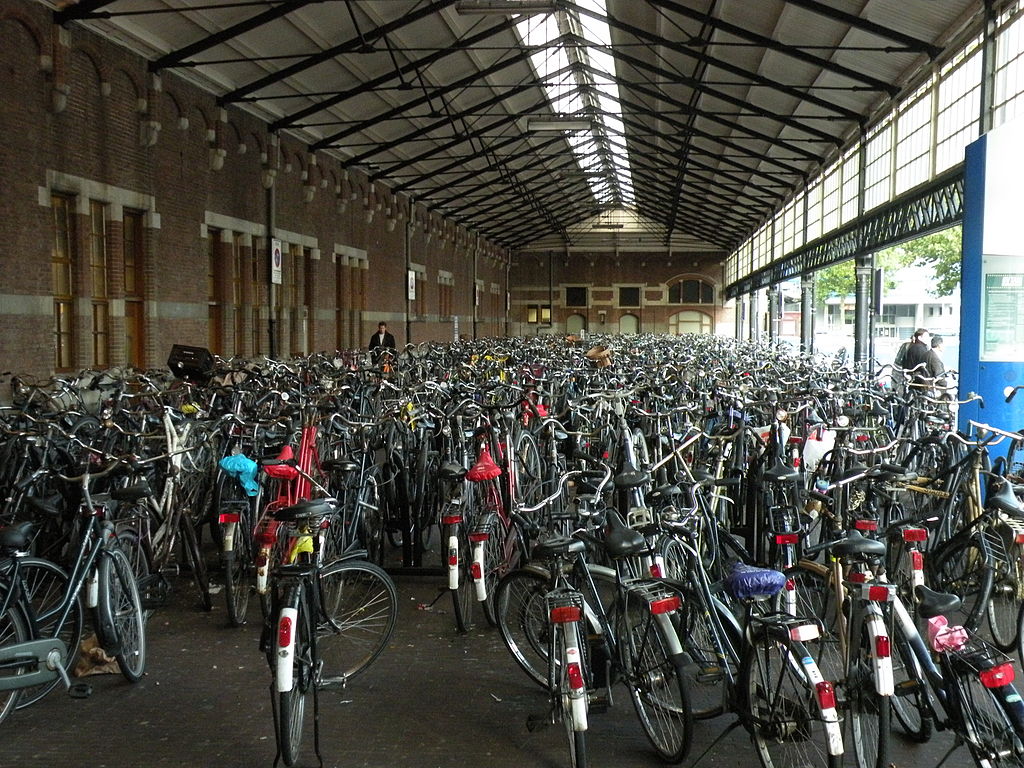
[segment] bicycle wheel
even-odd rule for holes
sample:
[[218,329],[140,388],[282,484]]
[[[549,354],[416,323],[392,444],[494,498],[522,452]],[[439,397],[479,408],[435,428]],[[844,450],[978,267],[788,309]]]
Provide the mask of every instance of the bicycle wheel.
[[[282,762],[289,767],[297,762],[302,738],[306,699],[311,687],[313,676],[311,665],[309,617],[307,604],[300,587],[293,587],[282,603],[283,608],[294,608],[296,612],[291,624],[291,630],[294,634],[294,646],[292,660],[292,680],[286,691],[275,688],[278,707],[278,747]],[[284,632],[282,625],[285,619],[282,614],[277,625],[279,638]]]
[[531,680],[546,688],[548,684],[547,676],[550,634],[551,625],[546,610],[544,597],[548,588],[549,577],[538,568],[531,567],[512,571],[503,577],[496,588],[496,615],[498,629],[506,646],[519,666]]
[[146,660],[146,627],[139,592],[128,558],[122,550],[110,547],[99,561],[99,612],[104,630],[104,644],[116,659],[123,675],[129,682],[137,682],[145,672]]
[[371,562],[380,565],[384,562],[384,539],[385,533],[383,501],[380,492],[379,481],[375,472],[366,476],[356,492],[356,507],[361,520],[360,529],[360,535],[362,546],[367,552],[367,559]]
[[[732,663],[728,649],[729,639],[720,637],[709,610],[718,610],[718,606],[706,606],[700,592],[687,589],[677,624],[677,629],[685,656],[683,674],[690,699],[691,712],[695,719],[705,719],[717,716],[723,712],[725,701],[726,672],[721,665]],[[728,611],[725,607],[721,605],[721,610]]]
[[[229,625],[236,627],[243,625],[246,621],[249,601],[255,586],[255,525],[251,500],[239,483],[230,478],[222,478],[217,495],[218,515],[237,515],[238,519],[234,526],[229,549],[224,549],[224,588]],[[224,547],[228,546],[227,537],[224,533]],[[225,529],[232,523],[223,524]]]
[[[18,608],[12,605],[0,617],[0,662],[4,659],[4,648],[11,645],[27,642],[31,639],[28,625]],[[0,724],[18,706],[22,693],[22,689],[15,688],[8,690],[0,689]],[[16,666],[10,666],[0,663],[0,683],[5,683],[12,679],[24,673],[24,668]],[[0,603],[7,596],[0,590]]]
[[510,540],[511,537],[517,537],[518,528],[512,527],[506,528],[496,517],[488,529],[488,536],[484,544],[484,585],[486,598],[481,603],[486,620],[492,626],[497,626],[496,590],[497,584],[506,573],[518,567],[518,545],[516,540]]
[[[445,558],[444,569],[449,575],[448,583],[453,603],[453,611],[458,632],[468,632],[473,622],[473,606],[476,601],[474,585],[470,570],[472,551],[465,522],[446,524],[443,537],[445,544]],[[453,558],[457,564],[457,572],[453,574],[449,572]],[[457,586],[453,590],[451,586],[453,576]]]
[[977,631],[985,614],[986,604],[992,590],[993,576],[990,558],[977,539],[972,538],[965,541],[959,541],[940,549],[926,564],[931,563],[934,589],[951,593],[962,598],[962,606],[956,611],[952,611],[947,617],[951,625],[962,625],[970,631]]
[[888,768],[888,746],[890,731],[890,697],[878,695],[875,684],[872,661],[875,650],[872,646],[872,640],[865,626],[857,647],[853,650],[846,680],[852,748],[857,768]]
[[[571,672],[565,661],[568,657],[566,649],[568,627],[572,627],[575,631],[581,677],[587,681],[587,663],[586,654],[581,641],[585,634],[582,620],[569,625],[559,625],[554,628],[552,658],[557,661],[552,664],[549,673],[552,681],[548,684],[553,695],[557,719],[561,720],[568,740],[571,768],[588,768],[588,757],[586,741],[587,727],[584,704],[583,722],[578,722],[573,705]],[[587,699],[587,692],[583,693],[585,703]]]
[[625,645],[627,682],[637,715],[647,737],[661,758],[669,762],[677,763],[684,759],[689,750],[692,739],[692,725],[691,706],[685,678],[684,664],[681,655],[673,655],[671,651],[672,644],[651,612],[646,595],[631,591],[627,595],[624,613],[619,622],[621,630],[618,642]]
[[357,560],[341,560],[329,565],[320,572],[318,587],[320,605],[316,621],[318,654],[322,665],[321,677],[318,682],[323,685],[343,684],[369,667],[385,648],[394,630],[398,607],[396,589],[391,579],[383,569],[369,562]]
[[833,586],[832,572],[824,566],[800,560],[786,575],[792,580],[796,596],[796,616],[820,620],[822,627],[822,635],[816,646],[816,660],[823,677],[830,681],[841,680],[845,672],[845,665],[842,655],[839,637],[842,627],[836,601],[836,592]]
[[1000,704],[999,696],[1019,698],[1010,686],[1009,692],[998,689],[989,689],[984,686],[976,670],[964,670],[956,675],[955,689],[968,748],[979,768],[1021,768],[1024,764],[1024,755],[1016,751],[1015,744],[1019,745],[1024,723],[1014,722],[1009,711]]
[[[57,623],[60,618],[61,608],[68,590],[69,577],[63,569],[48,560],[30,557],[20,559],[19,574],[24,586],[26,602],[30,605],[38,627],[37,637],[59,637],[65,644],[67,651],[64,666],[69,675],[77,662],[79,645],[82,639],[84,616],[80,601],[76,599],[69,610],[68,617],[58,631]],[[19,709],[29,706],[41,700],[62,681],[59,677],[48,683],[22,689],[17,705]],[[0,645],[4,644],[0,638]]]
[[839,768],[842,756],[829,754],[827,734],[815,688],[804,675],[802,662],[804,649],[776,639],[765,629],[754,636],[745,656],[743,667],[742,690],[746,697],[748,725],[763,768],[806,768],[810,766],[825,766]]
[[1019,545],[1014,544],[1009,549],[1007,562],[998,562],[993,574],[993,582],[991,594],[987,607],[987,619],[993,643],[1002,651],[1007,652],[1015,648],[1017,643],[1017,619],[1021,603],[1019,598],[1020,580],[1020,561],[1021,553]]
[[542,489],[544,480],[543,465],[537,443],[533,435],[527,432],[521,432],[515,439],[516,466],[515,485],[516,500],[527,506],[535,504],[543,498]]
[[182,546],[191,568],[193,578],[199,593],[201,607],[205,611],[212,611],[212,597],[208,573],[204,557],[202,553],[194,525],[188,516],[182,515],[179,519],[179,525],[182,535]]
[[900,621],[895,621],[893,626],[891,659],[893,664],[894,686],[897,694],[892,697],[890,702],[896,719],[908,737],[917,742],[924,743],[930,739],[933,731],[933,719],[927,700],[925,677]]

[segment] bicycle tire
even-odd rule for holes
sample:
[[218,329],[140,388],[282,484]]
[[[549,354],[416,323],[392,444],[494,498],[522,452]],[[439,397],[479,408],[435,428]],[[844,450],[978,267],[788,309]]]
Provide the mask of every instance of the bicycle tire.
[[993,580],[992,565],[986,549],[981,546],[978,539],[972,537],[940,548],[925,565],[932,564],[933,587],[939,591],[952,593],[962,599],[961,608],[947,616],[951,625],[959,624],[971,631],[977,631],[985,614],[987,601],[991,593]]
[[620,623],[621,633],[617,641],[626,648],[626,679],[636,712],[646,736],[661,758],[669,763],[679,763],[687,756],[692,742],[692,718],[683,660],[671,651],[671,644],[649,609],[647,598],[631,590],[627,595]]
[[[587,737],[586,724],[578,728],[573,713],[568,665],[561,661],[567,658],[564,626],[558,625],[553,629],[552,640],[552,658],[560,661],[553,664],[549,670],[551,681],[546,684],[554,700],[553,702],[557,712],[556,718],[561,720],[567,736],[571,768],[588,768]],[[587,659],[583,641],[586,635],[582,621],[577,621],[576,625],[583,679],[588,680]]]
[[827,735],[813,687],[809,685],[803,674],[802,660],[806,652],[803,648],[776,638],[768,630],[762,629],[755,634],[746,652],[743,664],[742,689],[746,704],[745,717],[760,760],[764,768],[804,768],[808,766],[824,766],[840,768],[843,756],[830,754],[827,745]]
[[[19,574],[25,589],[25,600],[30,605],[36,621],[37,637],[53,637],[69,585],[69,577],[61,567],[47,560],[33,557],[20,558]],[[78,649],[83,635],[84,613],[80,601],[76,599],[72,605],[64,624],[57,635],[65,644],[67,651],[64,668],[70,675],[78,659]],[[18,710],[30,706],[41,700],[61,682],[60,678],[56,678],[49,683],[22,689],[17,705]]]
[[394,631],[398,608],[397,592],[393,581],[383,569],[367,561],[351,559],[335,561],[320,571],[318,584],[319,608],[316,620],[318,654],[322,665],[320,681],[323,685],[343,684],[367,669],[383,652]]
[[845,670],[845,663],[842,655],[839,634],[841,630],[840,614],[836,601],[836,591],[833,586],[832,572],[827,566],[802,560],[786,572],[787,577],[792,580],[796,596],[796,616],[818,619],[822,625],[822,635],[816,647],[816,661],[825,680],[835,681],[842,678]]
[[505,528],[500,520],[495,519],[493,523],[488,530],[488,536],[484,544],[484,560],[485,568],[483,576],[484,580],[485,599],[480,601],[486,621],[492,627],[497,627],[496,587],[503,575],[517,567],[518,562],[506,562],[506,547],[511,545],[507,542],[508,536],[515,536],[515,527]]
[[[282,603],[282,607],[293,607],[296,611],[292,630],[295,634],[294,641],[292,684],[289,690],[280,692],[276,687],[278,724],[277,734],[279,750],[282,762],[290,768],[298,761],[303,732],[306,698],[311,688],[312,674],[309,646],[310,639],[308,607],[301,587],[292,587]],[[277,627],[281,627],[279,618]]]
[[497,626],[502,639],[518,665],[530,679],[542,687],[548,688],[548,662],[550,631],[551,626],[548,617],[544,598],[547,591],[550,577],[535,566],[513,570],[503,577],[496,588],[496,608]]
[[145,620],[137,584],[128,559],[124,552],[116,548],[107,549],[99,564],[99,609],[102,625],[108,628],[104,632],[104,643],[113,648],[113,655],[118,662],[122,675],[130,682],[138,682],[146,671],[146,633]]
[[[453,613],[457,630],[463,633],[468,632],[473,624],[473,606],[476,601],[474,584],[470,570],[472,551],[465,523],[447,524],[444,536],[446,556],[444,566],[445,573],[450,567],[450,558],[454,555],[458,561],[457,588],[451,591],[453,606]],[[457,552],[451,552],[451,538],[454,534],[457,540]]]
[[222,477],[217,494],[217,509],[219,514],[237,512],[238,518],[232,538],[231,549],[224,551],[224,589],[228,621],[231,626],[238,627],[246,623],[250,599],[255,587],[255,547],[252,502],[239,483],[233,479]]
[[[10,605],[6,611],[0,615],[0,658],[3,658],[3,648],[13,645],[29,641],[31,637],[28,625],[20,610],[15,605]],[[0,724],[19,706],[23,689],[16,688],[4,691],[0,689]],[[11,678],[21,675],[23,670],[17,667],[10,668],[0,665],[0,681],[6,681]],[[0,589],[0,603],[6,596]]]
[[1009,562],[998,562],[992,575],[993,583],[986,611],[986,617],[993,644],[1002,651],[1008,652],[1016,647],[1018,639],[1018,627],[1017,618],[1021,604],[1019,596],[1020,586],[1020,562],[1021,552],[1019,544],[1011,544],[1007,553]]
[[191,568],[193,580],[199,593],[200,605],[204,611],[212,611],[212,597],[208,572],[203,554],[201,550],[195,527],[187,515],[181,515],[179,519],[179,525],[182,535],[182,540],[181,544]]
[[1009,690],[985,688],[976,670],[965,670],[955,674],[955,688],[961,723],[969,751],[979,768],[1021,768],[1024,764],[1024,755],[1015,752],[1014,744],[1019,744],[1024,730],[1024,722],[1015,722],[1017,714],[1011,714],[1011,710],[1002,706],[999,696],[1019,699],[1012,686],[1006,686]]
[[891,697],[893,714],[906,735],[912,740],[919,743],[927,742],[933,734],[934,722],[927,700],[926,686],[927,682],[900,621],[895,621],[891,637],[892,641],[891,659],[893,664],[894,686],[898,692],[902,686],[909,686],[912,691]]
[[533,505],[540,501],[543,497],[542,491],[544,483],[543,465],[536,440],[533,435],[528,432],[523,431],[516,436],[514,445],[516,456],[515,494],[518,501],[525,506]]
[[[724,711],[727,674],[721,667],[723,663],[720,653],[724,651],[724,664],[732,664],[728,649],[730,639],[717,637],[718,631],[710,615],[709,610],[718,610],[718,606],[708,606],[704,604],[704,598],[698,590],[685,589],[682,606],[677,623],[677,630],[683,646],[685,661],[683,672],[689,695],[691,712],[694,718],[700,720],[716,717]],[[721,605],[722,610],[729,610]]]
[[375,472],[366,475],[356,493],[355,502],[360,519],[360,537],[363,548],[367,551],[367,559],[375,564],[382,565],[384,561],[384,548],[385,527],[384,522],[385,512],[378,478]]
[[888,756],[892,707],[888,696],[880,696],[876,689],[872,665],[873,650],[871,637],[864,626],[857,647],[852,652],[845,683],[852,741],[852,749],[857,768],[888,768]]

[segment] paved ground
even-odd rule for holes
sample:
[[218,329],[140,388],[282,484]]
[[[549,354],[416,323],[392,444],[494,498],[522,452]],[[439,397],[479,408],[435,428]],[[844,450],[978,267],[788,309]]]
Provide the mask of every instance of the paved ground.
[[[258,648],[258,627],[227,628],[221,595],[212,613],[200,613],[192,604],[189,582],[178,580],[172,603],[150,619],[148,675],[133,686],[118,676],[93,676],[94,694],[86,700],[73,700],[57,691],[37,706],[17,712],[0,727],[0,767],[37,768],[79,767],[104,768],[188,766],[199,768],[251,768],[272,765],[275,753],[269,694],[270,673]],[[527,715],[545,708],[540,691],[515,667],[496,632],[483,627],[463,637],[455,632],[446,596],[431,609],[424,608],[437,594],[438,578],[403,575],[396,578],[400,596],[399,623],[391,645],[374,667],[342,693],[321,702],[322,750],[325,765],[352,768],[453,768],[566,768],[569,758],[563,731],[553,728],[531,734],[525,727]],[[644,738],[625,690],[620,687],[614,708],[593,718],[589,741],[594,768],[636,768],[661,765]],[[746,734],[737,728],[715,745],[699,764],[708,768],[738,768],[758,764]],[[897,767],[936,765],[945,753],[950,738],[941,733],[926,747],[898,745],[892,759]],[[691,766],[731,722],[725,717],[696,725],[697,743],[684,765]],[[310,730],[300,766],[317,766]],[[967,766],[970,757],[961,749],[948,761],[948,766]]]

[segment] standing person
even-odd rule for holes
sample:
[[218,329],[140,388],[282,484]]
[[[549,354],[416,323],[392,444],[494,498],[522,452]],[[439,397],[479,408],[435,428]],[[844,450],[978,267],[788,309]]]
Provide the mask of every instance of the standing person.
[[380,359],[389,350],[392,356],[396,347],[396,342],[394,337],[387,329],[387,322],[381,321],[378,325],[378,331],[371,336],[368,345],[368,349],[373,355],[375,360]]
[[936,387],[943,387],[947,384],[944,376],[945,370],[944,363],[942,357],[944,338],[940,335],[935,335],[931,337],[930,348],[925,358],[926,368],[925,375],[933,382]]
[[[905,370],[912,370],[925,361],[930,349],[930,332],[924,328],[918,328],[909,341],[903,345],[897,354],[895,362],[896,366]],[[914,374],[919,375],[919,372]]]

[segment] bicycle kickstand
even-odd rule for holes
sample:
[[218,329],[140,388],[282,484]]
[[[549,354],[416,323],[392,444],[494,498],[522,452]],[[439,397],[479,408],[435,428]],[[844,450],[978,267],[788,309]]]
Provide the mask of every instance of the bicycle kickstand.
[[690,764],[690,768],[696,768],[701,762],[716,746],[719,742],[733,730],[743,724],[742,719],[738,718],[724,729],[720,735],[712,741],[704,751]]

